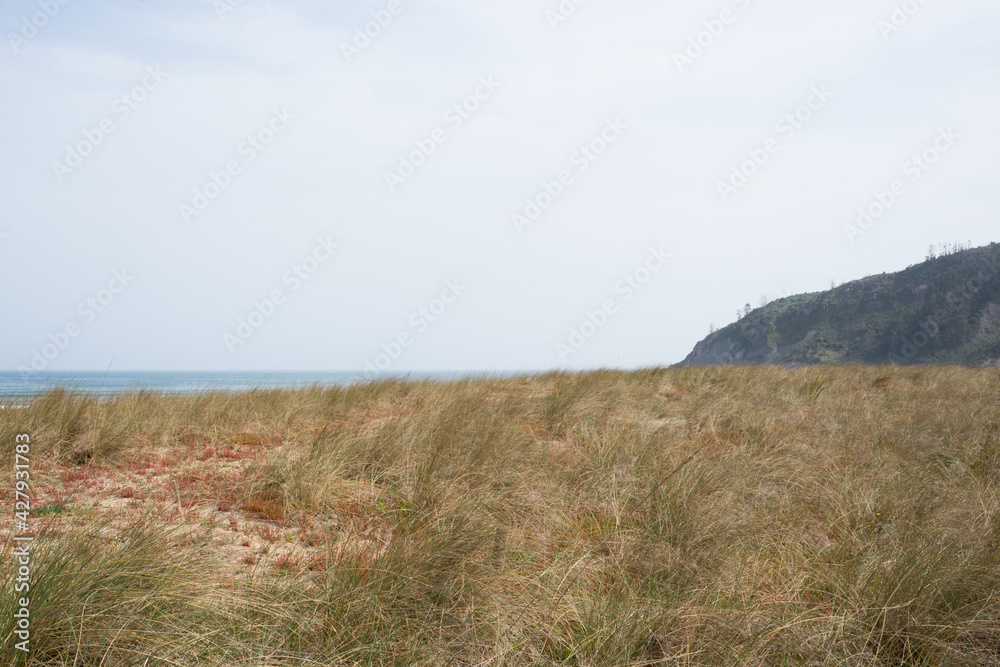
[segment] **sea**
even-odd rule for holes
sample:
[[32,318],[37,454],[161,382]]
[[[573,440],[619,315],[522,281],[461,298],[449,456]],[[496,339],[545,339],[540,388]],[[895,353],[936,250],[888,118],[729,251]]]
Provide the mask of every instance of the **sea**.
[[510,372],[425,371],[370,374],[362,372],[269,372],[265,371],[243,372],[212,372],[134,371],[130,372],[100,371],[62,371],[25,374],[18,372],[0,372],[0,406],[13,407],[27,399],[55,388],[60,388],[104,397],[127,392],[142,390],[163,394],[190,395],[208,392],[237,392],[258,389],[277,389],[342,386],[379,379],[394,378],[417,380],[431,379],[444,381],[478,377],[507,377],[523,374]]

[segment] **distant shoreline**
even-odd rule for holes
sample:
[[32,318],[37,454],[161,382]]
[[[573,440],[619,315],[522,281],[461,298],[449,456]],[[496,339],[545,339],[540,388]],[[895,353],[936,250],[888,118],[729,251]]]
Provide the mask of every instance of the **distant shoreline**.
[[56,388],[63,388],[69,391],[105,396],[138,391],[144,391],[170,395],[195,395],[207,392],[229,392],[266,391],[280,389],[307,389],[315,386],[326,387],[347,386],[364,382],[384,380],[441,380],[445,381],[491,377],[500,378],[536,374],[532,372],[474,371],[406,371],[372,374],[363,372],[259,371],[66,371],[41,372],[23,376],[17,371],[0,372],[0,400],[25,398],[39,395]]

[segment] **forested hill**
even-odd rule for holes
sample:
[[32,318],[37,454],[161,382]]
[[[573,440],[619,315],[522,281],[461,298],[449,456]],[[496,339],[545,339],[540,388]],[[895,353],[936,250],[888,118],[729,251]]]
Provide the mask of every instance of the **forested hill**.
[[780,299],[744,314],[737,322],[714,332],[700,342],[680,365],[751,363],[808,364],[877,363],[949,363],[976,365],[1000,363],[1000,244],[928,256],[927,260],[897,273],[872,276],[841,285],[828,291],[798,295]]

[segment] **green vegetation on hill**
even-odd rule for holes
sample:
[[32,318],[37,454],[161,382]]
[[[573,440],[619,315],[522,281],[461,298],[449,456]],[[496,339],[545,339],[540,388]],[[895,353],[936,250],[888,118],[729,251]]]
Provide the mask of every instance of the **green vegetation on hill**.
[[975,365],[1000,362],[1000,245],[994,243],[984,247],[962,250],[946,255],[929,257],[926,261],[896,273],[871,276],[822,292],[798,295],[781,299],[745,314],[740,320],[713,333],[699,343],[681,365],[749,363],[816,364],[865,363],[944,363]]

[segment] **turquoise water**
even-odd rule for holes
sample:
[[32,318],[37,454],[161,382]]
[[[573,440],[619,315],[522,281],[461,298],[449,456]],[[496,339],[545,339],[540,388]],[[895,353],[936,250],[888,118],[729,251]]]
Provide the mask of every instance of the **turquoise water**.
[[[359,372],[97,372],[46,372],[21,375],[17,372],[0,372],[0,397],[29,397],[56,387],[80,391],[102,396],[143,389],[163,394],[193,394],[209,391],[244,391],[254,389],[300,388],[314,385],[327,386],[343,385],[390,377],[415,379],[432,379],[447,380],[486,375],[472,372],[430,372],[384,373],[374,376]],[[514,373],[488,373],[492,376],[506,376]]]

